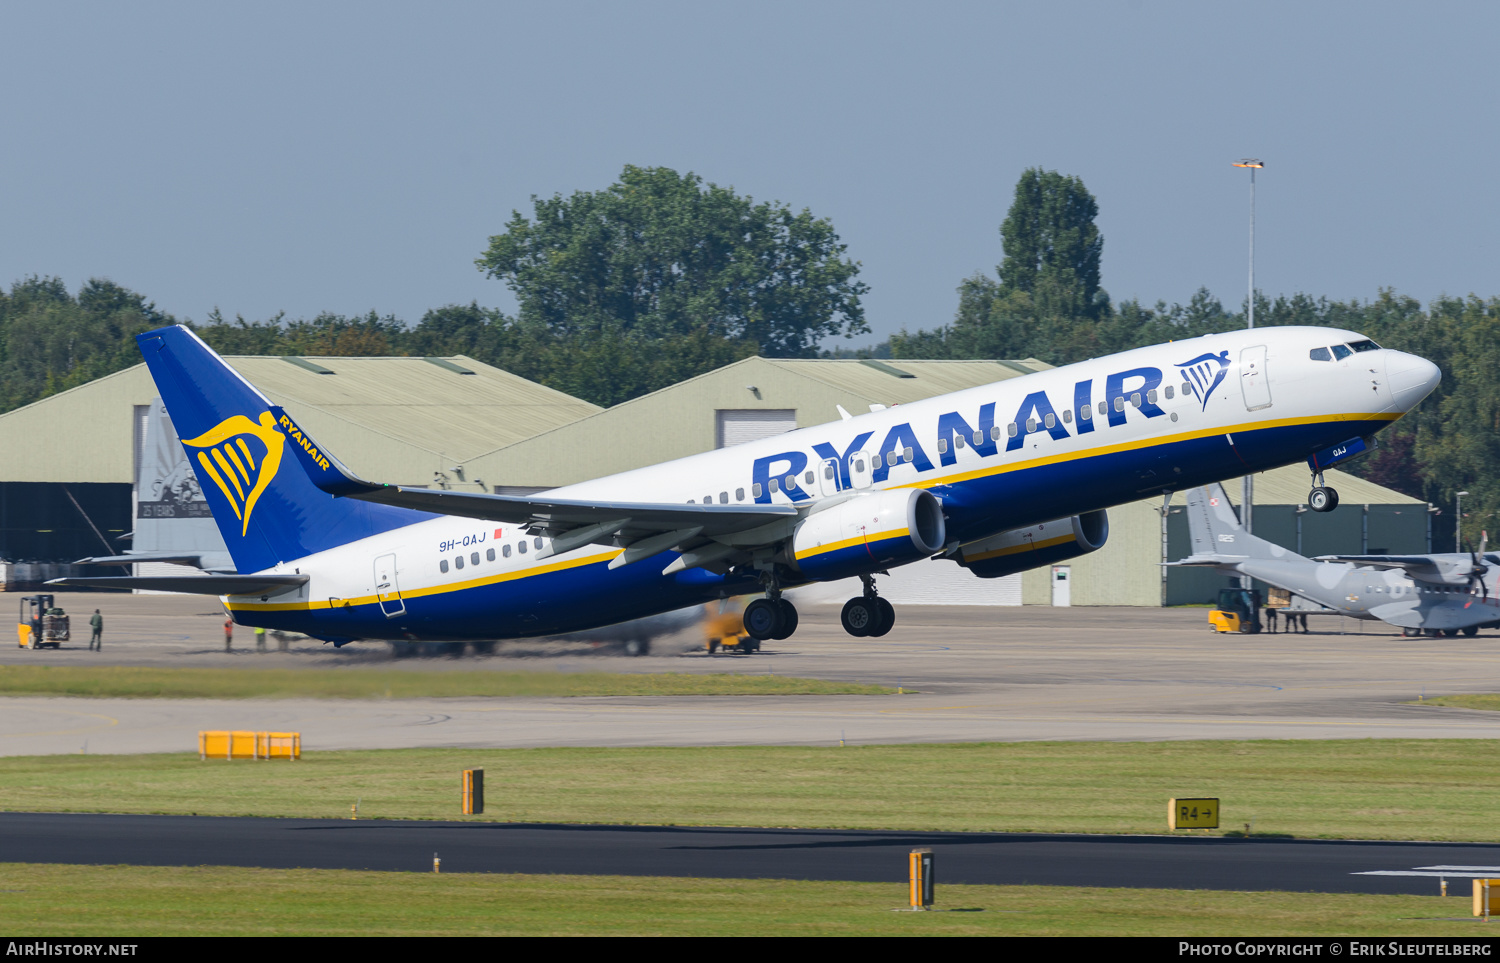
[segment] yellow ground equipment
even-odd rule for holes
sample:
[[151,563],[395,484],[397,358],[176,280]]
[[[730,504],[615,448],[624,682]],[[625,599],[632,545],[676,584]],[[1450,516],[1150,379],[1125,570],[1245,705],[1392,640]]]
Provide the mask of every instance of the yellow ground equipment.
[[1234,632],[1251,634],[1262,631],[1257,594],[1252,591],[1241,588],[1226,588],[1219,591],[1216,605],[1209,613],[1208,617],[1211,628],[1218,633]]
[[727,601],[722,604],[722,611],[716,611],[721,607],[709,602],[703,624],[705,633],[707,651],[711,654],[715,653],[721,648],[747,654],[759,651],[760,642],[747,635],[743,626],[741,609],[737,603]]
[[20,597],[18,620],[18,637],[19,647],[36,649],[46,647],[59,648],[62,642],[70,640],[70,621],[63,609],[56,607],[53,594]]

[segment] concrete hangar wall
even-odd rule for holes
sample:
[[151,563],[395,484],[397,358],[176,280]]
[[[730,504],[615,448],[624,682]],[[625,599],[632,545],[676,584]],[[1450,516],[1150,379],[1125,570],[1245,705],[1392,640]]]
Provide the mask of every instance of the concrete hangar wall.
[[[229,362],[271,398],[295,413],[299,423],[361,475],[393,483],[431,485],[469,457],[601,411],[599,407],[463,356],[447,357],[318,358],[232,357]],[[68,562],[84,556],[118,553],[132,547],[123,537],[135,528],[136,484],[150,408],[158,393],[143,363],[0,416],[0,442],[11,455],[0,466],[0,559],[12,562]],[[64,574],[53,567],[28,581]],[[4,573],[7,584],[15,583],[14,569]]]

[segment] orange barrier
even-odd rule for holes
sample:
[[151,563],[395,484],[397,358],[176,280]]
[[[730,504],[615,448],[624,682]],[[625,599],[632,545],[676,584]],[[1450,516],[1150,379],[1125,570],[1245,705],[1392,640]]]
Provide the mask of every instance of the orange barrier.
[[300,759],[300,732],[200,731],[199,736],[200,759]]

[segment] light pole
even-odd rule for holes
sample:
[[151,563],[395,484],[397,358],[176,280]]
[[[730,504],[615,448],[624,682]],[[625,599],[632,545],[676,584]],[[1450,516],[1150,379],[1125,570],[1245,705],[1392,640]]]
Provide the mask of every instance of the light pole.
[[1461,502],[1461,498],[1470,494],[1466,491],[1458,491],[1456,495],[1455,541],[1455,552],[1462,552],[1461,529],[1462,519]]
[[[1243,158],[1240,162],[1236,162],[1232,166],[1250,169],[1249,261],[1249,292],[1247,306],[1247,329],[1254,329],[1255,289],[1254,256],[1255,252],[1254,238],[1255,212],[1255,172],[1264,167],[1263,162],[1255,158]],[[1253,532],[1253,479],[1251,475],[1245,475],[1242,480],[1242,525],[1247,533]],[[1243,587],[1248,588],[1252,585],[1249,576],[1242,579]]]

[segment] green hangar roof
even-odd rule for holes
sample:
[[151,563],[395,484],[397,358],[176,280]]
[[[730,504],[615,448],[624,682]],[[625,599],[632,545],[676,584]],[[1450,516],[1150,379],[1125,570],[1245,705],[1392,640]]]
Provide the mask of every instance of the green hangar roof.
[[1031,374],[1051,367],[1037,360],[1013,361],[799,360],[752,357],[582,418],[577,421],[475,457],[465,465],[467,478],[479,477],[503,490],[532,490],[560,486],[703,452],[751,438],[840,419],[838,405],[855,414],[866,413],[871,405],[896,405]]
[[[435,474],[483,453],[550,430],[603,410],[595,405],[466,357],[313,357],[237,356],[225,359],[270,399],[286,408],[311,435],[359,474],[382,482],[431,485]],[[0,482],[131,483],[143,413],[158,393],[144,363],[1,415],[0,442],[10,454],[0,468]]]

